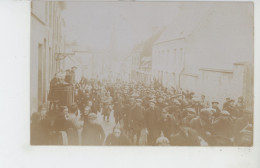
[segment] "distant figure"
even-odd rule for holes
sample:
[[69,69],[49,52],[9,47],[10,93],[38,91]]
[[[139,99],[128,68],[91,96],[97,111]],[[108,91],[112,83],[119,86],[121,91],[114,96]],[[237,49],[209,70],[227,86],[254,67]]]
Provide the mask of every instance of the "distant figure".
[[222,109],[224,110],[228,104],[230,100],[229,96],[227,99],[226,97],[226,100],[223,104],[223,108]]
[[221,111],[218,106],[219,102],[217,101],[212,101],[212,108],[216,110],[214,114],[213,113],[214,118],[216,118],[220,116]]
[[201,95],[200,106],[201,104],[202,108],[209,108],[210,106],[209,102],[205,99],[205,95]]
[[245,111],[245,105],[243,97],[241,96],[242,97],[238,97],[238,100],[235,106],[236,110],[237,108],[237,113],[238,117],[241,117],[243,114],[244,109]]
[[71,84],[75,84],[76,82],[76,73],[77,67],[75,66],[74,65],[71,69],[70,73],[71,79],[69,83]]

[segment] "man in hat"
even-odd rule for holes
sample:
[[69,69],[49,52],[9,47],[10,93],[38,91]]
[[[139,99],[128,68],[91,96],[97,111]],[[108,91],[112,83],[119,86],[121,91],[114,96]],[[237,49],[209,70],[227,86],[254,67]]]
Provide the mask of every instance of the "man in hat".
[[184,108],[182,119],[183,117],[182,122],[182,124],[185,126],[189,127],[190,126],[190,122],[193,118],[197,117],[196,111],[192,108],[186,108],[185,110]]
[[155,141],[156,139],[160,134],[160,128],[159,123],[161,115],[159,110],[158,107],[155,106],[156,102],[154,99],[151,99],[150,102],[149,107],[146,111],[146,127],[148,131],[148,145],[155,145]]
[[224,110],[222,112],[221,110],[220,116],[213,121],[212,125],[213,133],[218,136],[221,136],[227,138],[231,138],[233,135],[233,121],[231,117],[229,112]]
[[135,99],[136,98],[132,97],[128,100],[130,101],[124,106],[123,114],[124,130],[126,134],[131,133],[131,131],[132,131],[130,127],[131,121],[131,117],[133,110],[134,109],[136,105]]
[[196,114],[199,114],[201,107],[199,98],[195,97],[192,98],[192,103],[191,108],[193,108],[196,112]]
[[236,104],[235,107],[237,109],[237,113],[238,117],[240,117],[244,114],[242,114],[245,109],[245,105],[244,100],[242,96],[240,96],[240,98],[239,96]]
[[71,70],[69,69],[66,70],[65,82],[70,83],[71,83]]
[[197,131],[189,127],[181,126],[177,134],[174,135],[170,137],[170,144],[173,146],[200,146],[200,139],[198,134]]
[[231,99],[228,97],[227,97],[225,102],[223,104],[223,108],[222,109],[224,110],[228,104]]
[[169,139],[171,135],[176,134],[178,130],[178,123],[176,122],[176,118],[169,114],[169,111],[168,113],[167,108],[164,108],[161,112],[160,118],[159,120],[159,124],[160,130],[164,133],[165,137],[167,137]]
[[50,101],[49,107],[49,111],[53,110],[52,109],[53,104],[55,109],[56,107],[56,106],[59,100],[59,95],[55,94],[54,89],[58,87],[61,83],[59,78],[59,74],[57,72],[54,77],[54,79],[53,77],[50,83],[50,88],[48,96],[48,101]]
[[[244,110],[243,115],[236,120],[234,126],[234,135],[235,143],[236,145],[240,145],[251,146],[252,145],[253,127],[253,112],[249,110]],[[247,136],[243,133],[246,133],[246,131],[249,131],[251,135],[251,139],[246,140],[244,136]]]
[[103,118],[105,122],[105,119],[108,123],[109,121],[110,114],[112,110],[112,105],[113,99],[110,95],[110,93],[108,90],[107,95],[104,102],[103,115],[104,115]]
[[31,145],[46,145],[48,141],[48,134],[50,130],[49,129],[49,121],[47,117],[47,107],[44,105],[42,105],[38,107],[38,112],[36,112],[32,113],[31,117],[30,134],[31,134],[30,137],[31,138],[30,141]]
[[201,108],[209,108],[210,106],[210,105],[209,101],[206,100],[206,96],[205,95],[201,95],[201,99],[200,102]]
[[237,117],[237,109],[235,108],[234,101],[235,100],[231,99],[227,102],[226,103],[225,108],[222,110],[228,111],[231,115],[233,117]]
[[78,67],[74,66],[71,68],[70,75],[71,78],[69,79],[71,79],[69,83],[71,84],[75,84],[76,80],[75,81],[76,76],[76,72],[77,68]]
[[201,109],[200,114],[199,112],[199,117],[195,118],[193,118],[190,122],[190,127],[196,130],[197,131],[199,136],[203,139],[209,144],[213,143],[212,142],[212,133],[211,116],[211,112],[207,109]]
[[88,116],[88,121],[84,123],[82,134],[82,144],[85,145],[102,145],[105,137],[105,134],[103,129],[101,125],[96,122],[97,116],[95,113],[90,113]]
[[163,102],[164,100],[162,96],[159,96],[157,100],[156,106],[160,109],[160,112],[165,106],[166,108],[166,104]]
[[[133,142],[137,145],[139,145],[139,141],[141,133],[141,131],[145,126],[145,110],[143,106],[142,105],[142,99],[138,98],[137,100],[136,98],[136,105],[133,109],[130,115],[131,115],[131,127],[133,130]],[[134,141],[134,137],[136,136],[136,141]]]
[[109,134],[106,139],[105,144],[105,145],[110,146],[124,146],[131,145],[131,143],[129,139],[123,134],[120,127],[116,125],[113,129],[113,133]]
[[215,100],[213,101],[212,102],[212,108],[216,110],[216,111],[213,115],[214,119],[215,118],[219,117],[220,113],[221,113],[221,111],[218,106],[219,104],[219,102]]

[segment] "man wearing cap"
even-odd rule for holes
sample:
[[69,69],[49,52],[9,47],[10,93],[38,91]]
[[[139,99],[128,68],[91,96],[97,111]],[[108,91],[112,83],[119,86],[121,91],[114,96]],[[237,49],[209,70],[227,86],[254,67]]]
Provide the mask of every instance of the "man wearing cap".
[[96,122],[97,115],[94,113],[90,113],[88,116],[88,121],[84,122],[84,124],[82,134],[82,145],[102,145],[105,137],[105,134],[103,129],[101,125]]

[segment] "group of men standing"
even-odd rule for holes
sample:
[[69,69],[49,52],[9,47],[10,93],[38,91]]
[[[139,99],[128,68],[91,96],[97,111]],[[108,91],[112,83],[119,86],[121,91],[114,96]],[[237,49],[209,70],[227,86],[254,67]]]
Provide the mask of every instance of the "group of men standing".
[[[63,125],[62,130],[75,137],[78,145],[155,145],[192,146],[214,145],[223,146],[241,145],[248,146],[252,145],[253,128],[253,120],[251,111],[246,110],[243,97],[239,97],[237,101],[227,98],[221,109],[218,101],[209,102],[205,95],[197,96],[193,92],[172,88],[166,88],[154,85],[146,86],[141,83],[124,82],[119,80],[112,82],[109,80],[100,81],[96,79],[88,79],[83,76],[79,83],[75,83],[75,69],[66,72],[65,83],[72,83],[74,87],[74,106],[58,108],[61,115],[66,115],[65,120],[55,120],[56,126]],[[113,132],[106,136],[103,127],[96,122],[98,113],[103,116],[103,122],[110,122],[111,114],[115,120]],[[73,129],[75,133],[67,132],[69,128]],[[66,127],[64,123],[68,123],[69,120],[70,126]],[[54,108],[50,106],[49,111],[53,111]],[[56,82],[52,81],[51,86]]]

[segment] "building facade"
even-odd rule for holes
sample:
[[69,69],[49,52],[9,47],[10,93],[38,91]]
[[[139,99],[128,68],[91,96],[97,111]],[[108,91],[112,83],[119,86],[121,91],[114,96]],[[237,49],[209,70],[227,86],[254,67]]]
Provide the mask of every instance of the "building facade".
[[[235,4],[229,3],[216,3],[208,8],[200,17],[193,19],[196,24],[190,25],[189,20],[182,19],[182,23],[177,25],[170,25],[153,46],[153,76],[160,81],[165,86],[171,86],[193,91],[199,95],[204,94],[211,100],[216,99],[222,103],[227,96],[237,100],[237,97],[242,96],[246,99],[248,108],[252,108],[253,102],[253,25],[253,5],[249,3],[239,3]],[[183,28],[179,27],[183,24]]]
[[31,54],[31,60],[30,64],[31,74],[31,84],[30,88],[31,98],[31,113],[37,111],[38,106],[42,104],[47,103],[47,98],[49,90],[49,84],[55,73],[61,70],[63,65],[64,65],[63,61],[57,59],[56,53],[63,53],[65,49],[65,38],[64,31],[65,23],[61,15],[61,11],[65,8],[65,2],[52,2],[36,1],[32,1],[31,4]]

